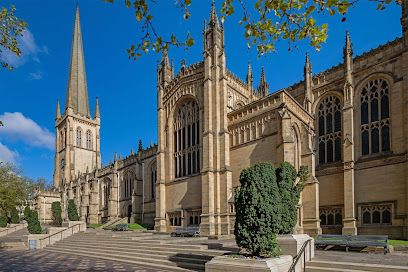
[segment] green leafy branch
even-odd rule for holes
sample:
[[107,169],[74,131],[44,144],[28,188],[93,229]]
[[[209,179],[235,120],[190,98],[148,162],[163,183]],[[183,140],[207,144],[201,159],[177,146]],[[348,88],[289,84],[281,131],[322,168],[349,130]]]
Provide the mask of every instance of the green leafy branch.
[[[4,8],[6,7],[1,8],[0,17],[0,62],[2,67],[10,70],[14,70],[14,67],[9,65],[8,63],[2,60],[3,50],[9,50],[14,54],[19,57],[21,55],[21,51],[18,46],[17,37],[19,36],[23,36],[23,32],[28,25],[24,20],[17,18],[14,14],[16,10],[14,5],[11,5],[10,9]],[[2,124],[0,121],[0,127]]]

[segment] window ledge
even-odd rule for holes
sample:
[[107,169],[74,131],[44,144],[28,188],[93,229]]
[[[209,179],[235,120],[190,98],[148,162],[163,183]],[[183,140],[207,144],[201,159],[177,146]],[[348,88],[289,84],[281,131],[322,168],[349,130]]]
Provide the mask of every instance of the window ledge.
[[360,156],[358,160],[355,162],[362,162],[374,160],[387,158],[392,156],[394,155],[392,151],[384,151],[386,152],[381,152],[372,154],[364,155]]

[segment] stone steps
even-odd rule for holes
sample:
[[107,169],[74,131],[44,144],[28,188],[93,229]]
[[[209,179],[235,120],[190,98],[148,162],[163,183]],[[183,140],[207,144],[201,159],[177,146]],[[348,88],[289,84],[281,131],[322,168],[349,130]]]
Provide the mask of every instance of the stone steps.
[[166,271],[204,271],[204,264],[188,263],[176,261],[163,260],[159,259],[155,256],[151,256],[143,258],[139,257],[134,257],[127,255],[129,254],[124,255],[118,254],[114,252],[110,251],[108,253],[96,252],[92,252],[85,250],[72,249],[54,248],[47,246],[44,250],[55,252],[65,253],[105,259],[130,263],[137,264],[143,266],[148,266],[156,268],[160,268]]
[[318,272],[329,271],[338,272],[342,271],[349,272],[356,272],[367,271],[378,272],[382,271],[393,272],[408,272],[408,267],[397,266],[383,265],[372,264],[358,263],[351,263],[341,262],[325,261],[313,260],[306,263],[306,268],[308,272]]
[[29,248],[23,243],[25,242],[0,242],[0,251],[3,250],[11,251],[14,250],[26,250]]
[[[160,239],[160,235],[147,236],[148,238],[132,235],[131,233],[117,236],[113,233],[107,232],[86,232],[75,234],[44,248],[45,250],[70,254],[74,254],[111,260],[127,262],[145,266],[149,266],[169,271],[205,271],[205,264],[215,256],[223,255],[227,251],[215,250],[209,250],[207,245],[193,244],[182,244],[175,241],[169,240],[169,236],[165,235],[166,239]],[[192,242],[189,240],[183,240],[187,242]]]

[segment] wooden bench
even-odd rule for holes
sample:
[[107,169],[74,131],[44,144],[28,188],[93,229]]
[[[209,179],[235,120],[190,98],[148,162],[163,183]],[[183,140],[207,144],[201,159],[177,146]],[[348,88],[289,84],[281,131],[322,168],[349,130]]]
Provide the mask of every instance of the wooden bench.
[[200,228],[198,227],[188,227],[184,228],[176,228],[174,232],[171,233],[171,236],[173,237],[182,236],[180,237],[191,236],[195,236],[193,237],[201,236]]
[[384,247],[384,254],[388,253],[387,244],[388,240],[388,236],[384,235],[351,235],[349,239],[349,243],[348,246],[364,247],[367,246],[375,246]]
[[129,230],[129,225],[127,224],[117,224],[119,225],[115,225],[112,229],[112,231],[125,231]]
[[315,243],[316,249],[319,249],[319,245],[341,245],[346,247],[346,251],[348,251],[350,247],[354,246],[356,247],[377,246],[384,247],[384,254],[388,252],[387,247],[388,236],[376,235],[332,235],[324,234],[322,235],[318,235]]

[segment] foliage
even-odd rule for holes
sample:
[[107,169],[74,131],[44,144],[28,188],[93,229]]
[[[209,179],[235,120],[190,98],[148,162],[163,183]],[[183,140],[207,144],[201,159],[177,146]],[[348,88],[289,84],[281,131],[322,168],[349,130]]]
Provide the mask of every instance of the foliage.
[[73,199],[70,199],[68,202],[68,217],[70,221],[78,221],[79,219],[77,208],[77,207]]
[[62,219],[61,215],[62,211],[60,202],[56,201],[57,202],[53,202],[52,205],[51,209],[52,211],[53,222],[54,226],[61,227],[62,223]]
[[34,234],[41,234],[42,232],[41,226],[39,221],[38,219],[38,215],[37,211],[30,210],[26,219],[28,223],[28,229],[29,233]]
[[[7,50],[11,52],[17,56],[21,56],[21,51],[18,46],[17,37],[23,36],[23,32],[28,25],[24,20],[17,18],[14,14],[16,10],[15,6],[11,5],[9,9],[5,7],[1,8],[0,17],[0,63],[2,67],[11,70],[15,69],[6,62],[2,60],[2,56],[3,50]],[[0,121],[0,127],[2,124]]]
[[389,239],[387,243],[389,245],[404,245],[408,246],[408,241],[402,240],[391,240]]
[[[258,57],[266,53],[275,52],[275,43],[282,40],[288,41],[289,49],[297,48],[297,42],[306,39],[310,40],[310,45],[320,51],[322,43],[327,40],[328,27],[326,23],[320,24],[316,19],[316,14],[342,15],[342,22],[346,20],[345,16],[350,7],[355,7],[360,0],[317,0],[313,1],[303,0],[263,0],[251,1],[251,7],[247,7],[243,0],[238,0],[236,4],[233,0],[223,0],[221,14],[221,22],[225,22],[226,18],[236,13],[235,9],[239,7],[242,18],[238,23],[242,27],[243,35],[247,42],[248,48],[255,47],[258,53]],[[154,16],[150,10],[150,6],[157,3],[156,1],[138,0],[124,0],[126,7],[134,9],[137,23],[141,28],[142,37],[137,45],[132,44],[127,51],[130,58],[136,59],[150,50],[160,52],[164,49],[168,50],[170,46],[187,49],[194,45],[195,41],[188,31],[185,39],[180,39],[173,33],[168,37],[163,37],[156,29],[153,23]],[[193,0],[173,0],[175,5],[181,12],[186,21],[190,18],[189,8]],[[384,10],[386,5],[390,4],[393,0],[369,0],[377,3],[377,10]],[[102,0],[100,1],[112,3],[116,0]],[[401,5],[402,0],[394,0],[397,4]]]
[[[285,209],[282,209],[282,220],[280,233],[287,233],[291,232],[294,228],[296,224],[298,217],[297,209],[297,205],[299,201],[301,192],[304,188],[308,175],[307,167],[302,166],[298,174],[297,175],[296,170],[289,162],[282,162],[276,170],[277,182],[279,188],[279,192],[281,196],[282,206]],[[299,177],[299,181],[297,184],[296,181],[297,177]]]
[[282,233],[288,233],[293,230],[298,218],[297,207],[301,193],[305,186],[306,182],[309,177],[307,167],[302,166],[297,174],[296,169],[288,162],[282,162],[276,170],[271,163],[262,162],[241,171],[240,179],[241,187],[236,191],[235,198],[236,215],[235,228],[234,232],[238,246],[244,248],[254,256],[269,256],[274,257],[280,254],[278,243],[277,245],[275,234]]
[[7,217],[4,215],[0,214],[0,227],[5,228],[3,227],[7,227]]
[[[142,224],[133,223],[129,223],[128,226],[130,231],[131,230],[146,229],[147,227]],[[108,228],[113,228],[117,226],[115,225],[111,225],[113,226],[109,226]],[[104,225],[102,224],[93,224],[96,225]]]
[[27,205],[24,209],[24,217],[26,221],[27,219],[27,218],[30,212],[30,207],[28,206]]
[[11,212],[11,223],[16,224],[18,224],[20,221],[18,212],[16,208],[17,207],[12,207]]
[[276,243],[276,239],[275,234],[279,232],[281,221],[281,198],[276,180],[275,170],[272,164],[262,162],[243,170],[240,175],[241,189],[236,191],[235,199],[236,213],[235,229],[234,232],[238,246],[244,248],[254,256],[267,256],[276,257],[279,253],[279,248]]
[[47,182],[44,178],[40,178],[35,181],[29,178],[24,176],[22,168],[9,163],[0,163],[0,209],[6,212],[10,212],[12,207],[19,207],[26,206],[28,202],[32,201],[34,197],[35,193],[37,187],[41,186],[46,187]]

